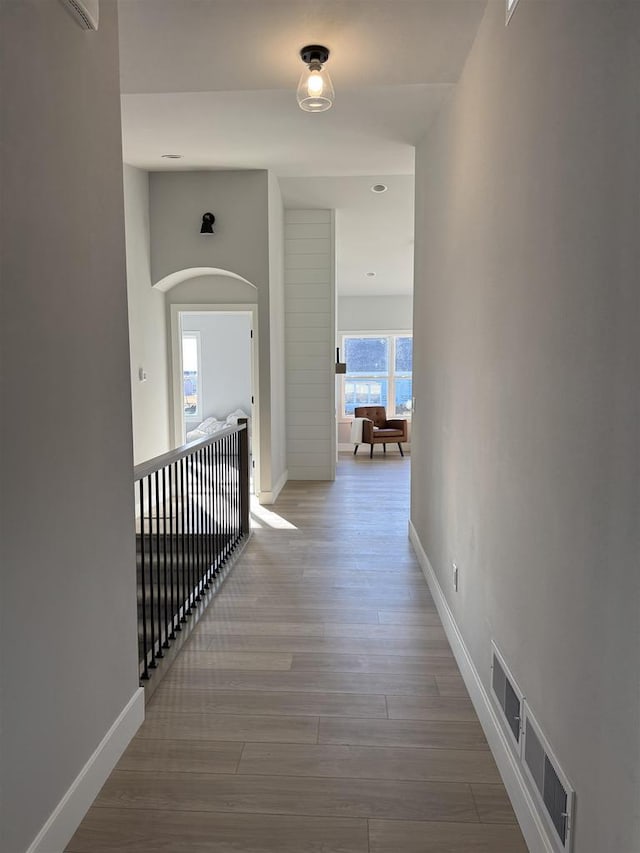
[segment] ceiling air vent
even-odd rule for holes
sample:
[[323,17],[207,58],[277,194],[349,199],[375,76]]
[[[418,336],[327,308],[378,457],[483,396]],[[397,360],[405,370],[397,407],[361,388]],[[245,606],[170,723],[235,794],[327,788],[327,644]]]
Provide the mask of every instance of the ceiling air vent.
[[501,715],[511,739],[516,752],[520,752],[521,727],[523,696],[511,674],[502,656],[494,643],[492,641],[492,694],[501,712]]
[[559,765],[540,729],[532,715],[530,708],[525,702],[524,713],[523,740],[523,763],[538,799],[541,812],[545,819],[556,849],[560,851],[571,851],[571,830],[575,793]]
[[99,19],[99,0],[60,0],[63,4],[82,28],[86,30],[92,30],[97,31]]

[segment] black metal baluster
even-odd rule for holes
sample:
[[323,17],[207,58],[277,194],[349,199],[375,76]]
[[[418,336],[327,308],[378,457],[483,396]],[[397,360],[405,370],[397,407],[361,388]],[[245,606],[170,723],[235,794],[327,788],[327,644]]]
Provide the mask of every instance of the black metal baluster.
[[226,468],[227,472],[227,514],[228,542],[227,555],[230,556],[232,551],[233,543],[232,516],[232,471],[231,466],[232,462],[231,445],[231,436],[227,436],[227,464]]
[[210,585],[210,556],[209,527],[209,482],[208,478],[209,470],[208,462],[210,445],[206,445],[203,449],[203,530],[204,572],[205,589],[209,589]]
[[220,570],[219,547],[219,488],[218,465],[218,442],[214,442],[213,449],[214,458],[213,463],[214,495],[214,510],[213,514],[214,526],[214,540],[215,562],[215,571],[217,576]]
[[171,616],[171,632],[170,639],[175,641],[176,635],[176,631],[181,631],[179,619],[179,599],[178,576],[176,570],[176,539],[174,527],[174,511],[177,525],[177,516],[176,495],[177,489],[175,485],[176,463],[171,463],[168,468],[168,480],[170,505],[169,522],[170,573],[170,590],[171,598],[170,602]]
[[161,545],[160,522],[160,502],[159,479],[159,471],[155,471],[155,488],[156,506],[155,510],[156,526],[155,541],[156,539],[156,553],[157,559],[156,563],[157,585],[157,609],[158,631],[158,650],[156,656],[158,658],[163,658],[164,654],[162,650],[162,611],[161,588]]
[[154,596],[154,552],[153,515],[152,498],[153,494],[152,481],[152,475],[148,475],[147,480],[147,491],[149,502],[149,594],[150,640],[151,660],[149,664],[149,668],[153,669],[157,667],[155,650],[155,629]]
[[163,539],[163,583],[164,589],[163,593],[164,601],[164,641],[163,646],[165,649],[170,647],[169,636],[169,594],[168,579],[167,556],[167,528],[168,524],[167,515],[167,504],[166,467],[161,468],[162,489],[163,511],[163,529],[162,533]]
[[200,529],[199,532],[199,588],[203,594],[206,587],[205,580],[204,521],[203,509],[204,503],[203,482],[204,484],[204,450],[202,447],[198,452],[198,469],[199,473],[198,486],[199,501],[198,512]]
[[214,535],[215,531],[214,520],[214,494],[213,465],[213,446],[211,443],[208,448],[208,485],[209,489],[208,504],[208,511],[209,515],[208,520],[209,558],[209,568],[210,576],[213,578],[215,574],[215,542]]
[[239,433],[234,433],[234,492],[235,510],[234,533],[234,539],[236,546],[239,540],[240,520],[240,514],[239,510],[240,506],[239,495],[239,455],[238,451],[239,447]]
[[225,483],[224,439],[221,439],[220,446],[220,528],[221,534],[220,538],[221,564],[224,564],[226,559],[226,506]]
[[138,483],[139,488],[140,510],[140,574],[142,616],[142,633],[143,671],[140,679],[149,680],[147,654],[148,656],[147,637],[146,587],[145,575],[146,567],[145,550],[145,524],[144,501],[144,479],[140,479]]
[[187,568],[187,545],[185,523],[186,508],[185,505],[185,460],[183,457],[180,462],[181,500],[181,534],[180,538],[181,558],[182,596],[182,617],[181,622],[187,623],[187,580],[186,576]]
[[195,508],[193,499],[194,495],[194,480],[193,457],[187,457],[188,504],[189,544],[189,612],[191,612],[196,603],[195,592],[195,548],[194,525]]
[[248,432],[248,422],[244,420],[245,428],[240,434],[239,469],[240,494],[241,498],[240,515],[241,520],[240,527],[240,532],[241,536],[245,536],[249,534],[250,524],[250,506],[249,483],[249,455]]

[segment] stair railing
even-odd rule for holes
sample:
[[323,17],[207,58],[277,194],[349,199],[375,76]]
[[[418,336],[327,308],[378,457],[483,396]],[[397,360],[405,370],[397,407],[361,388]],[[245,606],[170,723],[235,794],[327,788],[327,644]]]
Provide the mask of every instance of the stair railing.
[[191,443],[135,467],[138,615],[139,664],[141,681],[146,681],[189,620],[192,613],[239,546],[249,536],[249,449],[247,420],[239,419],[237,426],[230,426],[196,442]]

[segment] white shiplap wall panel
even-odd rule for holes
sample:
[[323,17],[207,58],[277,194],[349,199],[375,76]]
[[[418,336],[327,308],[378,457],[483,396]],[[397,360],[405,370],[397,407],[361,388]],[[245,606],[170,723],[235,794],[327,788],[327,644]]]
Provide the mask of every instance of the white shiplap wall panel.
[[[327,328],[305,327],[292,327],[286,327],[285,341],[295,343],[303,343],[306,341],[325,344],[327,339]],[[323,351],[322,356],[326,356],[326,351]]]
[[288,473],[291,480],[311,479],[330,480],[335,478],[335,333],[336,323],[335,304],[334,215],[330,210],[286,210],[285,215],[285,313]]
[[289,270],[285,270],[285,285],[312,284],[319,284],[329,286],[331,289],[332,283],[332,276],[330,268],[322,269],[302,269],[297,268]]
[[331,239],[331,223],[323,224],[316,223],[308,224],[300,224],[288,223],[287,238],[290,239],[304,238],[317,239],[324,238]]

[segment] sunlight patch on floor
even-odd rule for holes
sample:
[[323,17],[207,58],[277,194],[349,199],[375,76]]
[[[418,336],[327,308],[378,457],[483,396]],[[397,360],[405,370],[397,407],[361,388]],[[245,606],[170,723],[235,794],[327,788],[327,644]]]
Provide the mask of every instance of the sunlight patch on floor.
[[281,516],[262,505],[252,496],[250,510],[250,517],[251,527],[255,529],[268,528],[286,530],[284,529],[297,530],[298,528]]

